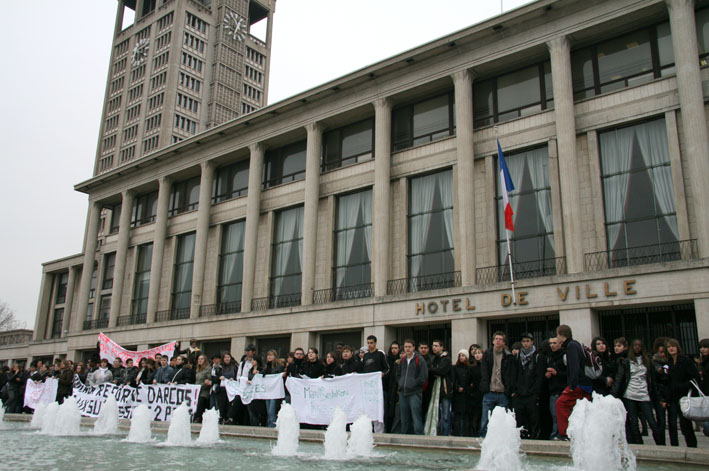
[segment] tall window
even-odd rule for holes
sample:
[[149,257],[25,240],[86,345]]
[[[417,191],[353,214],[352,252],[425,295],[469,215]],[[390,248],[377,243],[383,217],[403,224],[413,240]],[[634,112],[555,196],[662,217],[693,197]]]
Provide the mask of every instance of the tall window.
[[363,161],[370,160],[373,156],[374,139],[373,124],[373,119],[368,119],[325,133],[323,141],[323,148],[322,171],[326,171],[331,170]]
[[95,294],[97,285],[98,273],[98,266],[95,262],[94,264],[90,284],[89,299],[91,299],[95,298]]
[[249,167],[249,161],[246,160],[218,169],[215,180],[213,196],[213,204],[246,195],[248,191]]
[[553,91],[550,61],[541,63],[493,78],[475,83],[474,87],[474,105],[475,127],[480,127],[529,115],[552,107],[553,101]]
[[146,320],[151,268],[153,242],[139,246],[137,249],[137,260],[131,311],[132,323],[142,323]]
[[174,184],[172,190],[169,209],[169,215],[171,216],[198,209],[200,186],[200,177],[195,177],[190,179]]
[[104,269],[102,286],[102,290],[112,289],[113,285],[114,272],[116,259],[116,253],[114,252],[109,254],[105,255],[104,262]]
[[189,311],[191,304],[191,297],[193,269],[195,238],[195,233],[178,236],[177,243],[177,250],[174,268],[174,276],[172,296],[172,311],[179,317]]
[[[539,276],[545,274],[556,274],[553,260],[555,255],[554,243],[552,205],[548,166],[549,160],[547,146],[506,156],[507,163],[511,178],[515,186],[515,190],[509,193],[509,201],[514,213],[514,232],[510,232],[510,246],[513,261],[516,267],[516,276]],[[507,265],[507,249],[504,210],[500,185],[497,180],[498,236],[499,265]]]
[[157,213],[158,191],[152,192],[140,195],[135,198],[131,220],[132,227],[135,227],[154,222]]
[[219,282],[217,289],[218,305],[218,313],[237,312],[241,310],[244,241],[245,221],[238,221],[224,226],[220,259]]
[[119,231],[120,217],[122,205],[118,204],[111,207],[111,215],[110,234],[117,233]]
[[59,338],[61,337],[63,320],[64,314],[64,308],[59,308],[54,310],[54,316],[51,335],[51,339]]
[[[608,249],[611,253],[610,266],[623,266],[628,264],[647,263],[643,261],[646,256],[661,253],[677,254],[678,229],[665,123],[663,118],[648,122],[617,129],[599,134]],[[643,250],[632,250],[642,246]]]
[[270,289],[272,297],[284,297],[280,300],[276,298],[272,307],[296,304],[300,303],[302,262],[303,213],[304,210],[302,206],[278,212],[276,216],[274,238],[272,250],[272,264]]
[[306,140],[278,149],[266,152],[264,160],[264,170],[263,187],[264,189],[277,185],[293,181],[301,180],[305,178],[306,159]]
[[66,295],[68,282],[68,272],[64,272],[55,276],[56,282],[56,289],[55,304],[61,304],[65,303],[66,299]]
[[[409,276],[413,278],[431,275],[454,272],[453,196],[452,170],[446,170],[441,172],[410,179],[409,240]],[[410,290],[416,289],[412,286]]]
[[337,288],[338,297],[348,297],[349,293],[348,287],[367,285],[371,283],[372,216],[372,190],[368,190],[338,197],[337,202],[337,219],[335,233],[335,264],[333,268],[334,287]]
[[392,128],[393,132],[392,141],[393,150],[400,150],[444,138],[455,134],[455,118],[453,92],[445,94],[420,102],[395,109],[392,114]]
[[108,326],[110,314],[111,299],[111,295],[101,295],[101,299],[98,315],[96,328],[104,328]]

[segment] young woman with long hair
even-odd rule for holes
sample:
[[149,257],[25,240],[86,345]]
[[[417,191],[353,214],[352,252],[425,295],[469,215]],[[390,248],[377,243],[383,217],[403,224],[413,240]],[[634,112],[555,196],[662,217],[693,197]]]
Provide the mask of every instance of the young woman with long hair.
[[210,399],[210,390],[212,385],[211,378],[211,366],[205,354],[200,353],[197,357],[195,372],[195,384],[200,385],[201,386],[198,398],[197,407],[194,417],[194,422],[200,423],[202,420],[202,416],[205,410],[208,408]]
[[671,338],[666,341],[666,349],[669,361],[669,384],[662,405],[668,408],[668,426],[671,446],[679,446],[676,421],[679,419],[681,430],[686,442],[687,447],[697,448],[697,439],[693,429],[693,422],[682,415],[679,405],[680,398],[687,395],[692,388],[690,380],[697,380],[699,376],[697,368],[689,357],[683,355],[681,346],[676,339]]

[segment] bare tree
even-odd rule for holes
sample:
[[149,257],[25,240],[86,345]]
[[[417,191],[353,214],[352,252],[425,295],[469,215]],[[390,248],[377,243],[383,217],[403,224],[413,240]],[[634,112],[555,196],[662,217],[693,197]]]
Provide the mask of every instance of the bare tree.
[[7,331],[22,328],[24,324],[16,319],[15,314],[11,307],[5,302],[0,300],[0,331]]

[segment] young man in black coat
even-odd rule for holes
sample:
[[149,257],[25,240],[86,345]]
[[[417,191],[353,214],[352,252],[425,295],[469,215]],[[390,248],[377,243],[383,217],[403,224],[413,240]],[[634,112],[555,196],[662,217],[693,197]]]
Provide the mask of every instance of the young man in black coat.
[[560,341],[556,337],[550,338],[549,345],[551,350],[550,354],[546,357],[544,376],[547,382],[547,387],[549,394],[549,407],[553,421],[553,426],[550,438],[553,440],[559,438],[558,433],[558,426],[556,414],[556,402],[567,385],[567,368],[564,359],[565,352]]
[[481,426],[480,431],[481,437],[486,435],[490,412],[497,406],[508,408],[514,380],[515,367],[514,362],[515,358],[506,347],[506,334],[498,331],[493,334],[492,345],[484,354],[482,360],[480,390],[483,394]]
[[[367,351],[364,355],[362,362],[362,373],[367,373],[380,372],[382,378],[388,373],[389,369],[387,362],[385,353],[377,349],[377,338],[373,335],[369,335],[367,338]],[[384,421],[373,421],[373,428],[375,433],[384,433],[385,431]]]
[[585,374],[585,369],[586,363],[584,349],[580,343],[572,339],[572,332],[570,326],[561,324],[557,329],[557,339],[562,342],[562,346],[566,352],[567,364],[567,385],[566,387],[556,402],[556,410],[559,436],[562,441],[568,439],[567,434],[568,420],[577,401],[581,399],[591,400],[592,382]]
[[544,363],[535,346],[532,333],[523,333],[521,340],[521,348],[518,356],[514,358],[514,380],[512,385],[511,404],[515,413],[518,427],[523,427],[522,438],[538,439],[539,413],[539,399],[544,373]]

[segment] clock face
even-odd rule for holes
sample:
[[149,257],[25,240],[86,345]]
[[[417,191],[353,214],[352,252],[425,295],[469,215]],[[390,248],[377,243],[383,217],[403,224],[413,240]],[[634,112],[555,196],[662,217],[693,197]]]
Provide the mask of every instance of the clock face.
[[247,32],[246,29],[246,23],[244,19],[235,12],[229,12],[225,15],[223,23],[225,32],[232,40],[242,42],[245,40]]
[[141,64],[146,60],[148,56],[149,44],[149,40],[144,38],[139,41],[135,46],[133,50],[132,57],[132,65],[137,66]]

